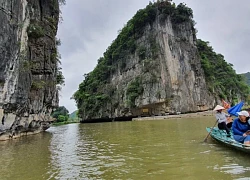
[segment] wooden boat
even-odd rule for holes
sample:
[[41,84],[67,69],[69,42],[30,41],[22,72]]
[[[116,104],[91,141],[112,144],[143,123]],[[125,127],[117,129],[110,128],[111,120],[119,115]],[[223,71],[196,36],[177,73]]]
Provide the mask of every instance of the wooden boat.
[[210,135],[212,138],[218,142],[219,142],[227,146],[238,150],[241,151],[248,153],[250,153],[250,146],[246,146],[243,144],[238,142],[233,139],[233,135],[231,132],[231,137],[227,137],[227,134],[225,130],[219,130],[217,127],[213,128],[213,129],[209,127],[206,128],[206,129],[209,133],[211,130],[212,129],[212,131]]

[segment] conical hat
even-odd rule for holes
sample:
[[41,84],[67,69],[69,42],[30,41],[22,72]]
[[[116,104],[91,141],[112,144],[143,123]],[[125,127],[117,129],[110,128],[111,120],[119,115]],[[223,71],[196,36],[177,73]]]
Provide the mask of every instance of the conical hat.
[[221,110],[225,109],[225,108],[219,105],[217,105],[214,109],[214,111]]

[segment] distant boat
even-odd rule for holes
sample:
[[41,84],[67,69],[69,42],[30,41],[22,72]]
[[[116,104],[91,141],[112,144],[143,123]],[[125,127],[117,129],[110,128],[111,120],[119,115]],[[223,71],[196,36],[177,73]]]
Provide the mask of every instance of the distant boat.
[[231,137],[227,137],[227,134],[225,130],[219,130],[217,127],[213,128],[213,129],[209,127],[206,128],[206,129],[209,133],[211,130],[212,129],[212,131],[210,135],[213,139],[220,143],[229,147],[243,152],[250,153],[250,146],[245,146],[245,145],[234,140],[233,137],[232,133],[231,132]]

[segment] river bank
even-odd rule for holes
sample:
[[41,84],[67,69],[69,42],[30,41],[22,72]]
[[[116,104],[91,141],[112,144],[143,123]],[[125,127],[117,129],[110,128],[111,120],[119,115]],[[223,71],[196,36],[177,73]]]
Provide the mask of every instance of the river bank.
[[79,123],[79,121],[66,121],[64,122],[56,122],[51,125],[54,126],[59,126],[63,125],[72,124]]
[[127,117],[107,118],[97,119],[89,119],[80,121],[80,123],[101,123],[106,122],[123,121],[136,121],[153,120],[157,120],[170,119],[187,118],[196,118],[204,116],[214,116],[214,112],[212,111],[204,111],[202,112],[190,113],[174,115],[157,116],[137,117],[133,116]]
[[215,111],[205,111],[203,112],[189,113],[185,114],[173,115],[159,116],[143,117],[132,118],[132,121],[138,121],[151,120],[155,120],[170,119],[187,118],[196,118],[206,116],[214,116]]

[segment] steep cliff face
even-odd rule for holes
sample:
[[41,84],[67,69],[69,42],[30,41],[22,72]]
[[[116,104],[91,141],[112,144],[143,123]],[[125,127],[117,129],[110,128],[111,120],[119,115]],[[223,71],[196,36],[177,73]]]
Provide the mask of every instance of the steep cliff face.
[[57,79],[58,70],[57,61],[56,37],[59,14],[59,7],[58,0],[0,0],[0,88],[0,117],[2,121],[0,127],[0,139],[6,139],[20,136],[26,134],[39,132],[48,128],[50,119],[49,116],[53,107],[57,106],[58,102]]
[[104,57],[99,59],[98,64],[94,71],[86,75],[84,81],[80,84],[79,89],[74,95],[79,109],[79,114],[83,119],[110,118],[129,116],[148,115],[159,115],[169,113],[198,111],[207,110],[215,104],[214,99],[209,93],[207,89],[205,79],[196,45],[196,37],[192,17],[192,10],[182,4],[176,6],[168,2],[149,4],[144,10],[140,10],[127,24],[120,33],[116,39],[104,54]]

